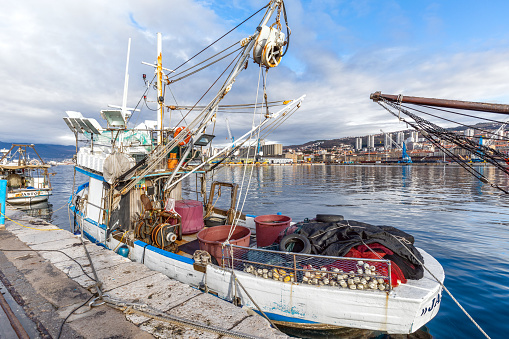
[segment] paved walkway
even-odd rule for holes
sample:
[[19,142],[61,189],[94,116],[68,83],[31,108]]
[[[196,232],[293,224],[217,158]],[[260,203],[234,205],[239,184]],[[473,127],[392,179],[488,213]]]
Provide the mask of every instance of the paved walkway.
[[[6,220],[6,230],[0,230],[0,279],[24,312],[41,338],[57,337],[62,321],[78,306],[84,303],[93,295],[95,284],[76,263],[61,253],[47,250],[61,250],[81,264],[88,275],[92,276],[91,269],[80,239],[70,233],[44,221],[14,210],[7,210],[6,215],[12,220]],[[145,304],[170,315],[178,316],[228,330],[266,338],[286,338],[287,336],[273,329],[265,319],[226,302],[176,281],[87,241],[86,246],[92,257],[98,275],[103,285],[102,290],[113,298]],[[220,338],[217,334],[172,324],[136,314],[125,314],[113,308],[104,305],[91,308],[87,306],[81,308],[70,316],[63,327],[62,338],[169,338]]]

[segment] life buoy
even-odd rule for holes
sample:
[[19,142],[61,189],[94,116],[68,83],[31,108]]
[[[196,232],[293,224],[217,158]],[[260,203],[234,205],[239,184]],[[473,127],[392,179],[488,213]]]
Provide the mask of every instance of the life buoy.
[[[305,254],[311,254],[311,244],[308,238],[300,234],[294,233],[293,234],[289,234],[283,237],[280,243],[280,250],[286,252],[298,253]],[[292,244],[294,244],[293,248],[290,250],[287,248]]]
[[30,159],[29,165],[39,166],[43,164],[37,159],[32,159],[31,161]]
[[183,130],[184,132],[189,134],[188,137],[183,140],[184,141],[179,142],[179,145],[182,146],[186,144],[190,141],[191,136],[190,131],[186,128],[188,127],[181,126],[176,129],[174,133],[174,138],[178,138],[177,137]]

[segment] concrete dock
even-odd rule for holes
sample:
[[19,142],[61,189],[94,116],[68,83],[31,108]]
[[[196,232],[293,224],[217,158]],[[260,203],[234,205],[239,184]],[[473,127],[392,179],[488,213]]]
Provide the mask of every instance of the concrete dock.
[[[85,245],[91,255],[95,269],[102,284],[102,292],[109,297],[104,299],[117,301],[100,305],[100,300],[96,301],[97,306],[90,307],[88,301],[96,292],[92,270],[80,238],[41,219],[31,217],[17,210],[7,209],[5,230],[0,230],[0,289],[12,311],[30,338],[57,338],[62,325],[61,338],[217,338],[230,336],[272,338],[288,338],[284,334],[271,327],[268,321],[251,310],[246,310],[169,278],[104,248],[85,240]],[[9,325],[4,311],[0,307],[0,338],[22,338]],[[194,322],[204,327],[193,327]],[[142,305],[141,309],[129,305]],[[223,332],[213,331],[220,328]]]

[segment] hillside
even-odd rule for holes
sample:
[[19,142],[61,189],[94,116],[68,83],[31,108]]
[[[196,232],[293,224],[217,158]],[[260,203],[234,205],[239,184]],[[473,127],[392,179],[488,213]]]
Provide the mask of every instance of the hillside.
[[[43,160],[48,161],[54,160],[59,161],[72,158],[75,153],[75,146],[69,146],[49,144],[34,144],[36,150]],[[0,148],[10,149],[13,143],[4,142],[0,141]],[[30,148],[28,152],[30,158],[36,158],[36,155]]]
[[[325,140],[316,140],[307,142],[303,144],[298,145],[294,145],[284,146],[283,149],[306,149],[310,150],[316,147],[324,149],[331,149],[336,146],[343,144],[349,145],[353,147],[355,146],[355,138],[360,137],[363,139],[363,146],[366,146],[367,142],[367,135],[364,136],[346,137],[337,139]],[[480,133],[481,130],[488,131],[493,131],[498,129],[501,125],[500,123],[479,123],[471,127],[477,129],[476,133]],[[382,146],[384,142],[384,137],[382,133],[377,133],[379,134],[375,134],[375,146]],[[446,130],[461,133],[469,127],[463,126],[458,126],[453,128],[446,128]],[[407,137],[411,131],[416,131],[413,129],[402,130],[405,134]],[[398,132],[391,132],[393,135]]]

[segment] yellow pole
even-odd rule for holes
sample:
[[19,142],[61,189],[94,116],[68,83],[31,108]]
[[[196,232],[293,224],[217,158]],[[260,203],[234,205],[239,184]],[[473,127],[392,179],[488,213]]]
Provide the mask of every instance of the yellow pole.
[[158,99],[157,97],[158,105],[158,144],[162,143],[163,136],[162,132],[163,128],[164,108],[162,80],[163,76],[162,71],[162,40],[161,33],[157,33],[157,71],[156,69],[157,75],[157,81]]

